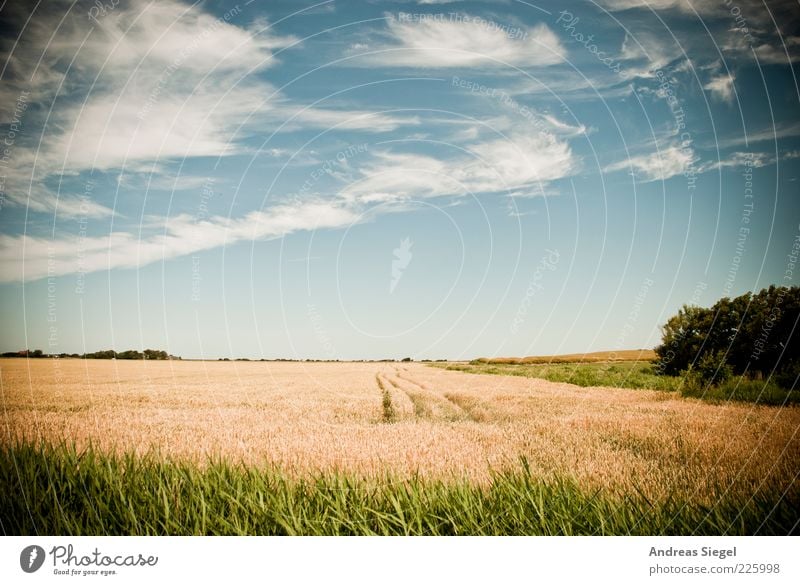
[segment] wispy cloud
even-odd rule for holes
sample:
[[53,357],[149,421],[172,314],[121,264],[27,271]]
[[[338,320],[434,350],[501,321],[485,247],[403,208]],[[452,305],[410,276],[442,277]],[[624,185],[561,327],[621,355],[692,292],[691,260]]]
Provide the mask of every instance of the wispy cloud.
[[734,93],[734,76],[732,75],[725,74],[712,78],[704,87],[704,89],[710,92],[713,97],[725,102],[732,102]]
[[800,61],[800,36],[787,36],[774,43],[764,42],[753,49],[760,63],[765,64],[786,64],[795,63]]
[[510,65],[519,67],[546,66],[564,62],[568,53],[554,32],[543,23],[529,28],[514,27],[512,34],[509,29],[487,20],[467,15],[421,15],[417,18],[406,19],[388,14],[387,28],[388,42],[362,45],[352,54],[359,55],[353,62],[364,65],[395,67],[436,68],[475,67],[502,67]]
[[683,149],[677,146],[670,146],[655,152],[634,156],[607,166],[603,171],[608,172],[613,172],[625,170],[640,174],[645,182],[666,180],[674,176],[682,174],[694,163],[695,156],[691,149]]
[[[625,79],[644,78],[652,78],[657,70],[661,70],[683,58],[684,53],[689,47],[677,44],[664,36],[649,32],[638,31],[635,35],[626,35],[620,50],[620,59],[624,61],[625,65],[622,69],[621,74]],[[687,40],[687,44],[691,41]]]
[[[76,207],[77,195],[67,192],[54,193],[40,186],[50,178],[85,171],[124,169],[127,173],[146,168],[159,170],[164,162],[201,157],[224,157],[246,152],[244,140],[252,128],[277,127],[292,118],[284,130],[340,124],[346,129],[378,132],[390,130],[415,121],[387,114],[309,107],[288,100],[259,74],[279,63],[276,53],[298,47],[298,38],[274,32],[264,20],[245,26],[234,24],[241,11],[237,6],[218,18],[205,12],[196,4],[190,5],[174,0],[154,2],[135,0],[117,6],[93,22],[87,19],[87,12],[79,10],[36,14],[36,25],[25,31],[19,46],[3,46],[2,57],[10,60],[9,92],[30,90],[41,104],[59,103],[47,119],[27,112],[24,121],[29,139],[16,145],[13,154],[15,167],[24,171],[10,174],[6,183],[8,203],[28,206],[32,211],[54,212],[56,199],[60,215],[69,215]],[[96,215],[110,215],[109,209],[96,207]],[[44,134],[39,147],[34,131]]]
[[542,193],[542,184],[574,174],[578,163],[568,144],[549,132],[518,132],[502,138],[465,145],[458,156],[442,157],[401,152],[380,152],[360,170],[360,177],[342,191],[342,196],[351,201],[363,203],[402,201],[406,199],[484,193],[504,192],[522,189]]
[[724,168],[743,168],[747,166],[758,168],[788,160],[800,158],[800,150],[782,152],[778,157],[772,154],[761,152],[735,152],[728,155],[720,160],[705,165],[704,170],[708,170]]
[[[577,163],[568,144],[550,131],[512,133],[506,137],[466,144],[457,156],[440,158],[426,155],[387,151],[379,152],[359,169],[350,169],[349,184],[337,196],[280,204],[236,218],[213,217],[201,219],[184,214],[169,218],[150,218],[137,230],[117,231],[103,237],[39,237],[28,235],[0,235],[0,282],[34,280],[45,277],[118,268],[133,268],[239,242],[277,238],[302,230],[344,227],[375,214],[375,204],[391,203],[397,206],[410,199],[492,192],[506,192],[544,194],[544,184],[574,172]],[[188,177],[178,186],[195,185],[197,177]],[[393,206],[387,206],[377,212],[389,212]]]
[[133,232],[121,231],[98,237],[43,237],[0,235],[0,282],[28,281],[74,273],[86,273],[115,268],[133,268],[239,242],[277,238],[299,231],[348,226],[359,219],[359,215],[339,202],[313,200],[279,205],[263,211],[254,211],[239,219],[215,217],[199,221],[189,215],[181,215],[164,220],[152,221],[144,228],[150,235],[140,237]]
[[717,160],[703,160],[690,148],[683,148],[676,146],[670,146],[657,152],[634,156],[628,159],[614,163],[605,167],[604,172],[613,172],[628,170],[645,182],[664,180],[689,172],[693,176],[719,169],[752,167],[757,168],[800,157],[800,151],[789,151],[782,153],[778,156],[763,152],[735,152],[728,154]]
[[740,135],[721,138],[716,142],[720,147],[725,148],[741,146],[747,144],[754,144],[767,141],[773,141],[800,136],[800,122],[791,122],[789,123],[761,128],[757,130],[749,132],[745,135]]
[[599,4],[612,11],[620,11],[634,9],[659,10],[675,10],[686,13],[692,14],[696,13],[704,15],[721,14],[723,10],[720,3],[713,0],[599,0]]

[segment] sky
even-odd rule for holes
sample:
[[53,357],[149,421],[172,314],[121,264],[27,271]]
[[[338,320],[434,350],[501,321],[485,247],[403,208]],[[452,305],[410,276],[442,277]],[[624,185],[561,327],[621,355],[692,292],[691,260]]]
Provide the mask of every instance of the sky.
[[537,355],[655,347],[662,324],[684,304],[704,305],[772,285],[796,286],[800,277],[792,251],[800,235],[800,84],[800,16],[796,1],[612,0],[549,2],[352,1],[184,2],[178,0],[82,2],[2,3],[0,21],[0,351],[41,348],[48,353],[155,348],[188,358],[399,359],[469,359],[481,356]]

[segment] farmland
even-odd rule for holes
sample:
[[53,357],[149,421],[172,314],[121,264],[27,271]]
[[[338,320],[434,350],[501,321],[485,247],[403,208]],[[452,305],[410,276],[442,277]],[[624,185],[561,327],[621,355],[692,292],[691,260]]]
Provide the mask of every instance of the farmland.
[[0,361],[3,418],[0,486],[3,530],[8,533],[304,533],[308,534],[421,533],[585,534],[604,533],[786,533],[797,529],[800,409],[738,403],[710,404],[663,391],[570,385],[531,377],[465,373],[411,363],[337,363],[44,360],[7,359]]

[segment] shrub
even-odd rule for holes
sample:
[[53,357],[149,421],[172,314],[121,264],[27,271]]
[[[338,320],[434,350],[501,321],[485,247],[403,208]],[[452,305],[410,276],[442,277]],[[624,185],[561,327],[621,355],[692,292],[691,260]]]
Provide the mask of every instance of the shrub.
[[698,372],[696,372],[691,365],[688,368],[680,373],[681,381],[680,391],[681,395],[686,397],[705,398],[708,385],[703,382]]
[[797,390],[798,378],[800,378],[800,359],[792,362],[775,375],[774,378],[775,383],[781,387],[790,390]]
[[775,383],[750,379],[746,377],[731,377],[718,385],[712,385],[702,382],[697,372],[691,370],[685,373],[681,392],[682,396],[701,398],[708,401],[717,402],[737,401],[742,402],[749,402],[766,405],[786,405],[800,403],[800,392],[783,389]]
[[722,351],[717,351],[704,354],[697,365],[695,370],[699,376],[701,382],[705,384],[721,384],[733,376],[733,368],[726,362],[725,353]]

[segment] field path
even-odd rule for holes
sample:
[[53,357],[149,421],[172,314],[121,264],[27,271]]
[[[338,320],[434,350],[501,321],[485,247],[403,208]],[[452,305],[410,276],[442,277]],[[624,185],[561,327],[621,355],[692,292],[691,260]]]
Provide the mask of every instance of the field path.
[[389,382],[397,389],[406,394],[413,404],[415,417],[427,419],[452,422],[467,420],[471,418],[465,410],[442,394],[435,391],[427,384],[418,382],[411,378],[406,370],[395,369],[394,374],[388,377]]

